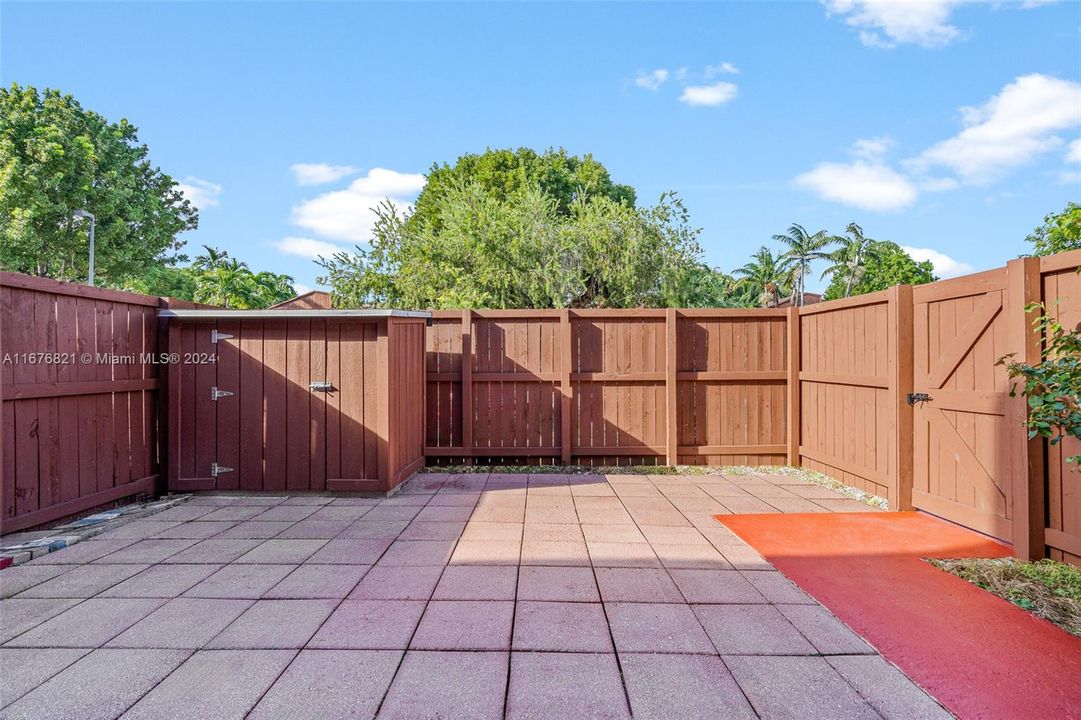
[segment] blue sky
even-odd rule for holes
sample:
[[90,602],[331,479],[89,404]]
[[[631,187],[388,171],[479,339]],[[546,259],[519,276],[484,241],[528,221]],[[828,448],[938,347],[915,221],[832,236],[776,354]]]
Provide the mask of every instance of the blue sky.
[[854,220],[872,237],[933,253],[942,275],[998,266],[1027,249],[1023,239],[1045,214],[1081,197],[1081,3],[1004,3],[928,0],[909,6],[866,0],[828,0],[824,3],[563,4],[159,3],[15,3],[0,5],[0,80],[62,89],[112,120],[126,117],[138,126],[156,164],[183,183],[201,209],[200,228],[185,235],[192,250],[205,243],[225,248],[254,267],[290,273],[301,285],[314,286],[318,270],[305,253],[336,245],[347,248],[367,237],[371,202],[384,195],[408,205],[430,165],[490,147],[565,147],[573,153],[592,153],[647,203],[669,188],[681,193],[701,234],[707,261],[728,271],[792,222],[838,232]]

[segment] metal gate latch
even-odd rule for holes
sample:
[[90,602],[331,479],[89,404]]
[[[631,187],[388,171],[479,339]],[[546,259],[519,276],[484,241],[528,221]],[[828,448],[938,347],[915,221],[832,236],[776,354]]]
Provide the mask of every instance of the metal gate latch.
[[222,340],[231,339],[234,337],[232,334],[224,333],[219,332],[216,328],[211,331],[211,342],[215,344]]
[[908,393],[906,399],[906,401],[909,406],[914,406],[919,403],[931,402],[934,398],[925,393]]
[[229,472],[233,472],[235,468],[219,465],[216,461],[211,464],[211,476],[216,478],[218,476],[223,473]]
[[211,387],[211,397],[213,401],[216,401],[223,397],[233,396],[234,392],[222,390],[215,386]]
[[332,381],[314,381],[309,384],[309,388],[314,391],[329,392],[334,389]]

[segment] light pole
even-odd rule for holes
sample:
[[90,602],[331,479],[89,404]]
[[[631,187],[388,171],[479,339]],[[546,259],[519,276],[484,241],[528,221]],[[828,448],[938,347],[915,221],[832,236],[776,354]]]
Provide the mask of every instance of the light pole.
[[96,220],[94,215],[84,209],[78,209],[73,212],[74,217],[88,218],[90,222],[89,237],[89,260],[88,283],[90,286],[94,286],[95,259],[95,228]]

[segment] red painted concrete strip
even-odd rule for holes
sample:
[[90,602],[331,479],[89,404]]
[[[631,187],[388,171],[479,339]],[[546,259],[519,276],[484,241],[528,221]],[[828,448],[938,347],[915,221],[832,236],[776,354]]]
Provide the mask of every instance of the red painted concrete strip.
[[1009,603],[923,561],[924,557],[996,557],[1009,555],[1008,547],[978,534],[921,513],[728,515],[715,518],[739,535],[805,591],[814,596],[961,719],[1032,720],[1081,718],[1081,640]]

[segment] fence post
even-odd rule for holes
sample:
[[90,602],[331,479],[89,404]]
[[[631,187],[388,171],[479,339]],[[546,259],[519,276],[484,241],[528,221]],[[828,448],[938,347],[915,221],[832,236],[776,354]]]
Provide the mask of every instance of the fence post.
[[[1012,446],[1009,453],[1015,459],[1013,505],[1013,543],[1016,556],[1029,559],[1042,559],[1045,555],[1045,504],[1043,439],[1039,437],[1029,440],[1024,424],[1028,411],[1027,398],[1020,393],[1009,399],[1005,421],[1008,425],[1007,437]],[[1017,361],[1034,364],[1042,360],[1042,339],[1031,327],[1031,318],[1024,308],[1027,304],[1041,301],[1041,279],[1039,258],[1029,257],[1010,260],[1007,265],[1007,287],[1004,310],[1007,314],[1007,346]]]
[[787,332],[787,414],[786,418],[787,436],[787,464],[796,467],[800,466],[801,404],[800,372],[801,356],[800,320],[798,307],[789,307],[786,314]]
[[572,392],[571,377],[573,358],[572,336],[569,309],[563,308],[560,315],[560,390],[561,462],[564,466],[570,465],[572,458],[571,452],[572,432]]
[[465,465],[473,465],[473,394],[472,370],[473,362],[472,325],[472,311],[467,309],[462,311],[461,326],[461,390],[462,412],[462,439],[463,449],[466,454]]
[[907,403],[907,395],[913,391],[914,373],[914,357],[913,294],[911,285],[898,285],[890,288],[887,309],[887,328],[892,330],[893,346],[889,355],[889,390],[893,405],[893,445],[895,456],[893,460],[894,471],[892,493],[890,500],[891,508],[895,510],[911,510],[914,469],[914,421],[913,408]]
[[666,370],[665,379],[666,401],[666,461],[668,465],[673,466],[678,464],[678,397],[677,374],[678,369],[677,358],[677,328],[678,318],[676,309],[669,307],[666,311]]

